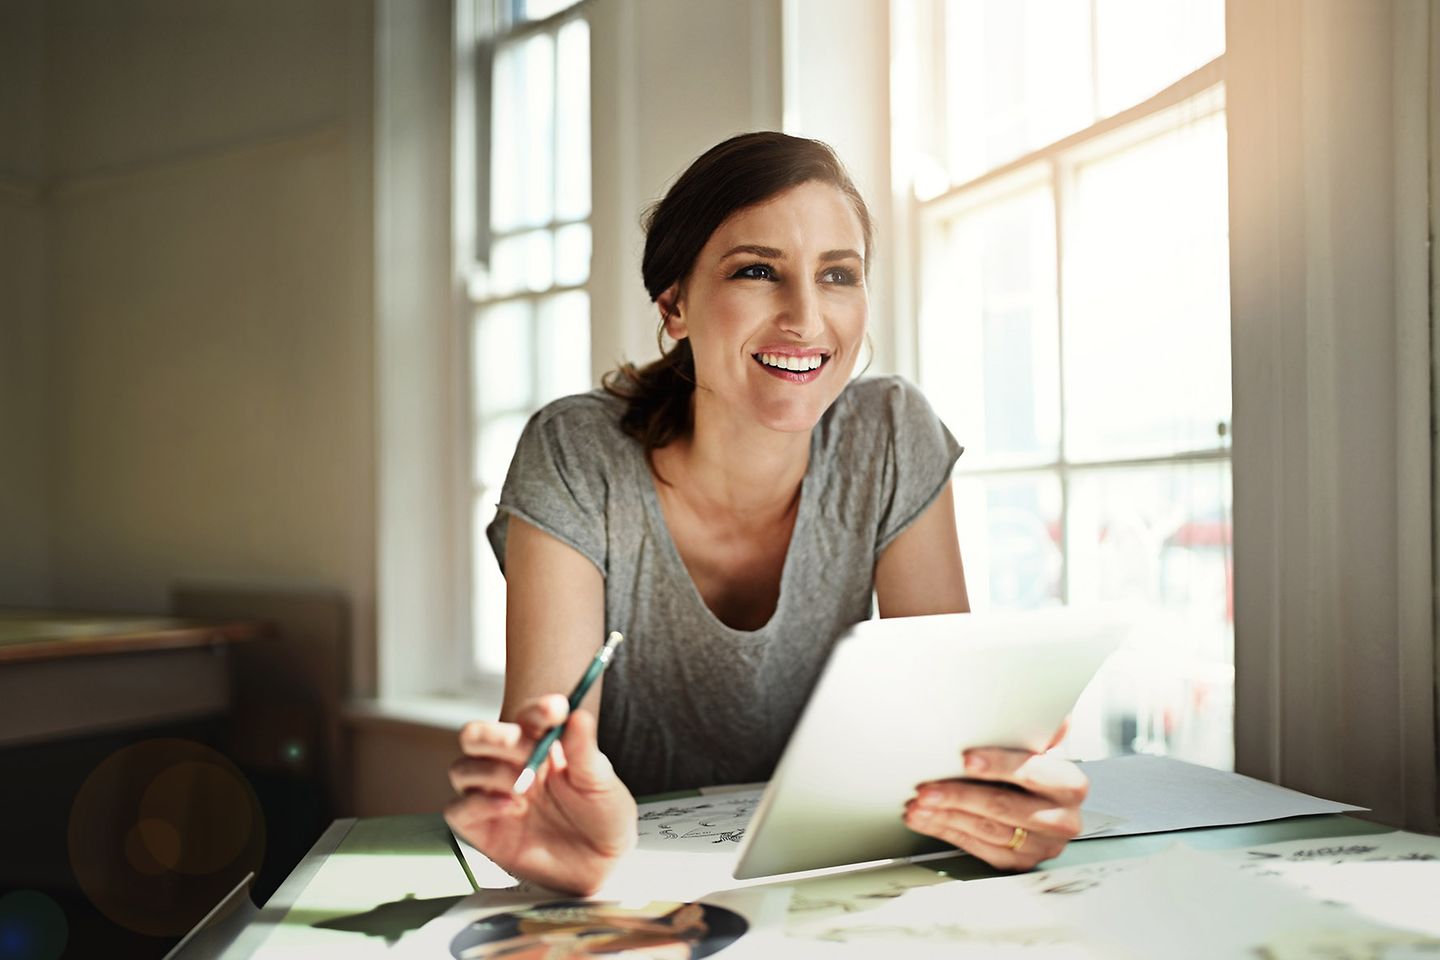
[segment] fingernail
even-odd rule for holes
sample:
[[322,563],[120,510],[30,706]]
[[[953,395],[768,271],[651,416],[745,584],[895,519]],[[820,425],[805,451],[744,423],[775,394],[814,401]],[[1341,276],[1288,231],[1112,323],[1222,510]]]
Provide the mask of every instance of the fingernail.
[[966,756],[966,766],[969,771],[974,772],[982,772],[987,769],[988,765],[987,761],[981,756],[976,754],[971,754]]

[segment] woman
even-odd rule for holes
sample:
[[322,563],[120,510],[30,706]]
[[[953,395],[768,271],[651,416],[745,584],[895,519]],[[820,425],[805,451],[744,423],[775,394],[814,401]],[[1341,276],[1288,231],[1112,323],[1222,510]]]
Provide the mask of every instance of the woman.
[[[817,142],[769,132],[728,139],[698,158],[648,216],[642,276],[674,349],[646,368],[623,367],[600,392],[557,400],[531,419],[517,449],[489,537],[507,578],[507,671],[501,720],[467,725],[450,778],[459,796],[445,811],[452,827],[509,872],[560,889],[592,893],[635,840],[635,795],[769,777],[834,639],[871,613],[872,589],[882,617],[968,611],[949,477],[960,448],[915,389],[894,377],[849,382],[866,333],[872,229],[866,205],[830,148]],[[1002,868],[1026,869],[1057,854],[1077,831],[1086,781],[1077,768],[1050,756],[976,749],[966,754],[966,779],[925,784],[897,815],[916,831],[941,838]],[[566,697],[608,629],[628,637],[603,683],[589,693],[534,787],[521,798],[510,790],[536,739],[566,716]]]

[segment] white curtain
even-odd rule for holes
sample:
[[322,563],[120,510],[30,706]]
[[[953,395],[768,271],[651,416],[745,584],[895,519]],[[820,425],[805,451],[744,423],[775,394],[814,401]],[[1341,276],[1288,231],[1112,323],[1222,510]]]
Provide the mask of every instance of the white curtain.
[[1227,11],[1227,100],[1229,112],[1236,590],[1236,769],[1312,793],[1367,805],[1383,823],[1434,832],[1437,824],[1435,585],[1433,574],[1434,512],[1429,255],[1433,140],[1426,93],[1435,79],[1430,50],[1434,16],[1425,0],[1230,0]]

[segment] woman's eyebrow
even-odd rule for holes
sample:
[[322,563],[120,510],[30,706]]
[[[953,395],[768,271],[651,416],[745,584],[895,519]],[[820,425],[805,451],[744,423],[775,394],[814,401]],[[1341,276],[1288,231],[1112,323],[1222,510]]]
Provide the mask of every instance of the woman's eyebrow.
[[753,244],[741,244],[731,248],[722,255],[721,260],[737,254],[746,253],[769,259],[784,259],[784,253],[777,248]]
[[[785,259],[785,253],[777,248],[754,244],[740,244],[729,249],[721,256],[722,260],[738,254],[745,253],[769,259]],[[854,249],[845,248],[825,251],[819,255],[819,261],[826,262],[847,259],[855,259],[863,261],[863,257]]]

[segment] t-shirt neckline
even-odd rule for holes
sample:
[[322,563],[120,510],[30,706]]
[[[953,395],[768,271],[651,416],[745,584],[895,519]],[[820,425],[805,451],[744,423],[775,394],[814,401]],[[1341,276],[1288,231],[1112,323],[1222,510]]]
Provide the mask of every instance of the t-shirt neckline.
[[781,619],[788,594],[787,587],[793,580],[792,567],[796,560],[796,543],[809,526],[815,485],[812,481],[819,457],[818,442],[819,424],[811,430],[809,460],[801,481],[800,500],[782,568],[781,580],[775,608],[770,618],[756,630],[744,630],[732,627],[720,619],[705,601],[686,566],[670,531],[660,504],[656,485],[657,479],[651,472],[642,444],[634,444],[636,466],[641,475],[643,495],[648,516],[658,529],[663,551],[671,573],[686,584],[689,601],[712,628],[718,629],[737,639],[763,640]]

